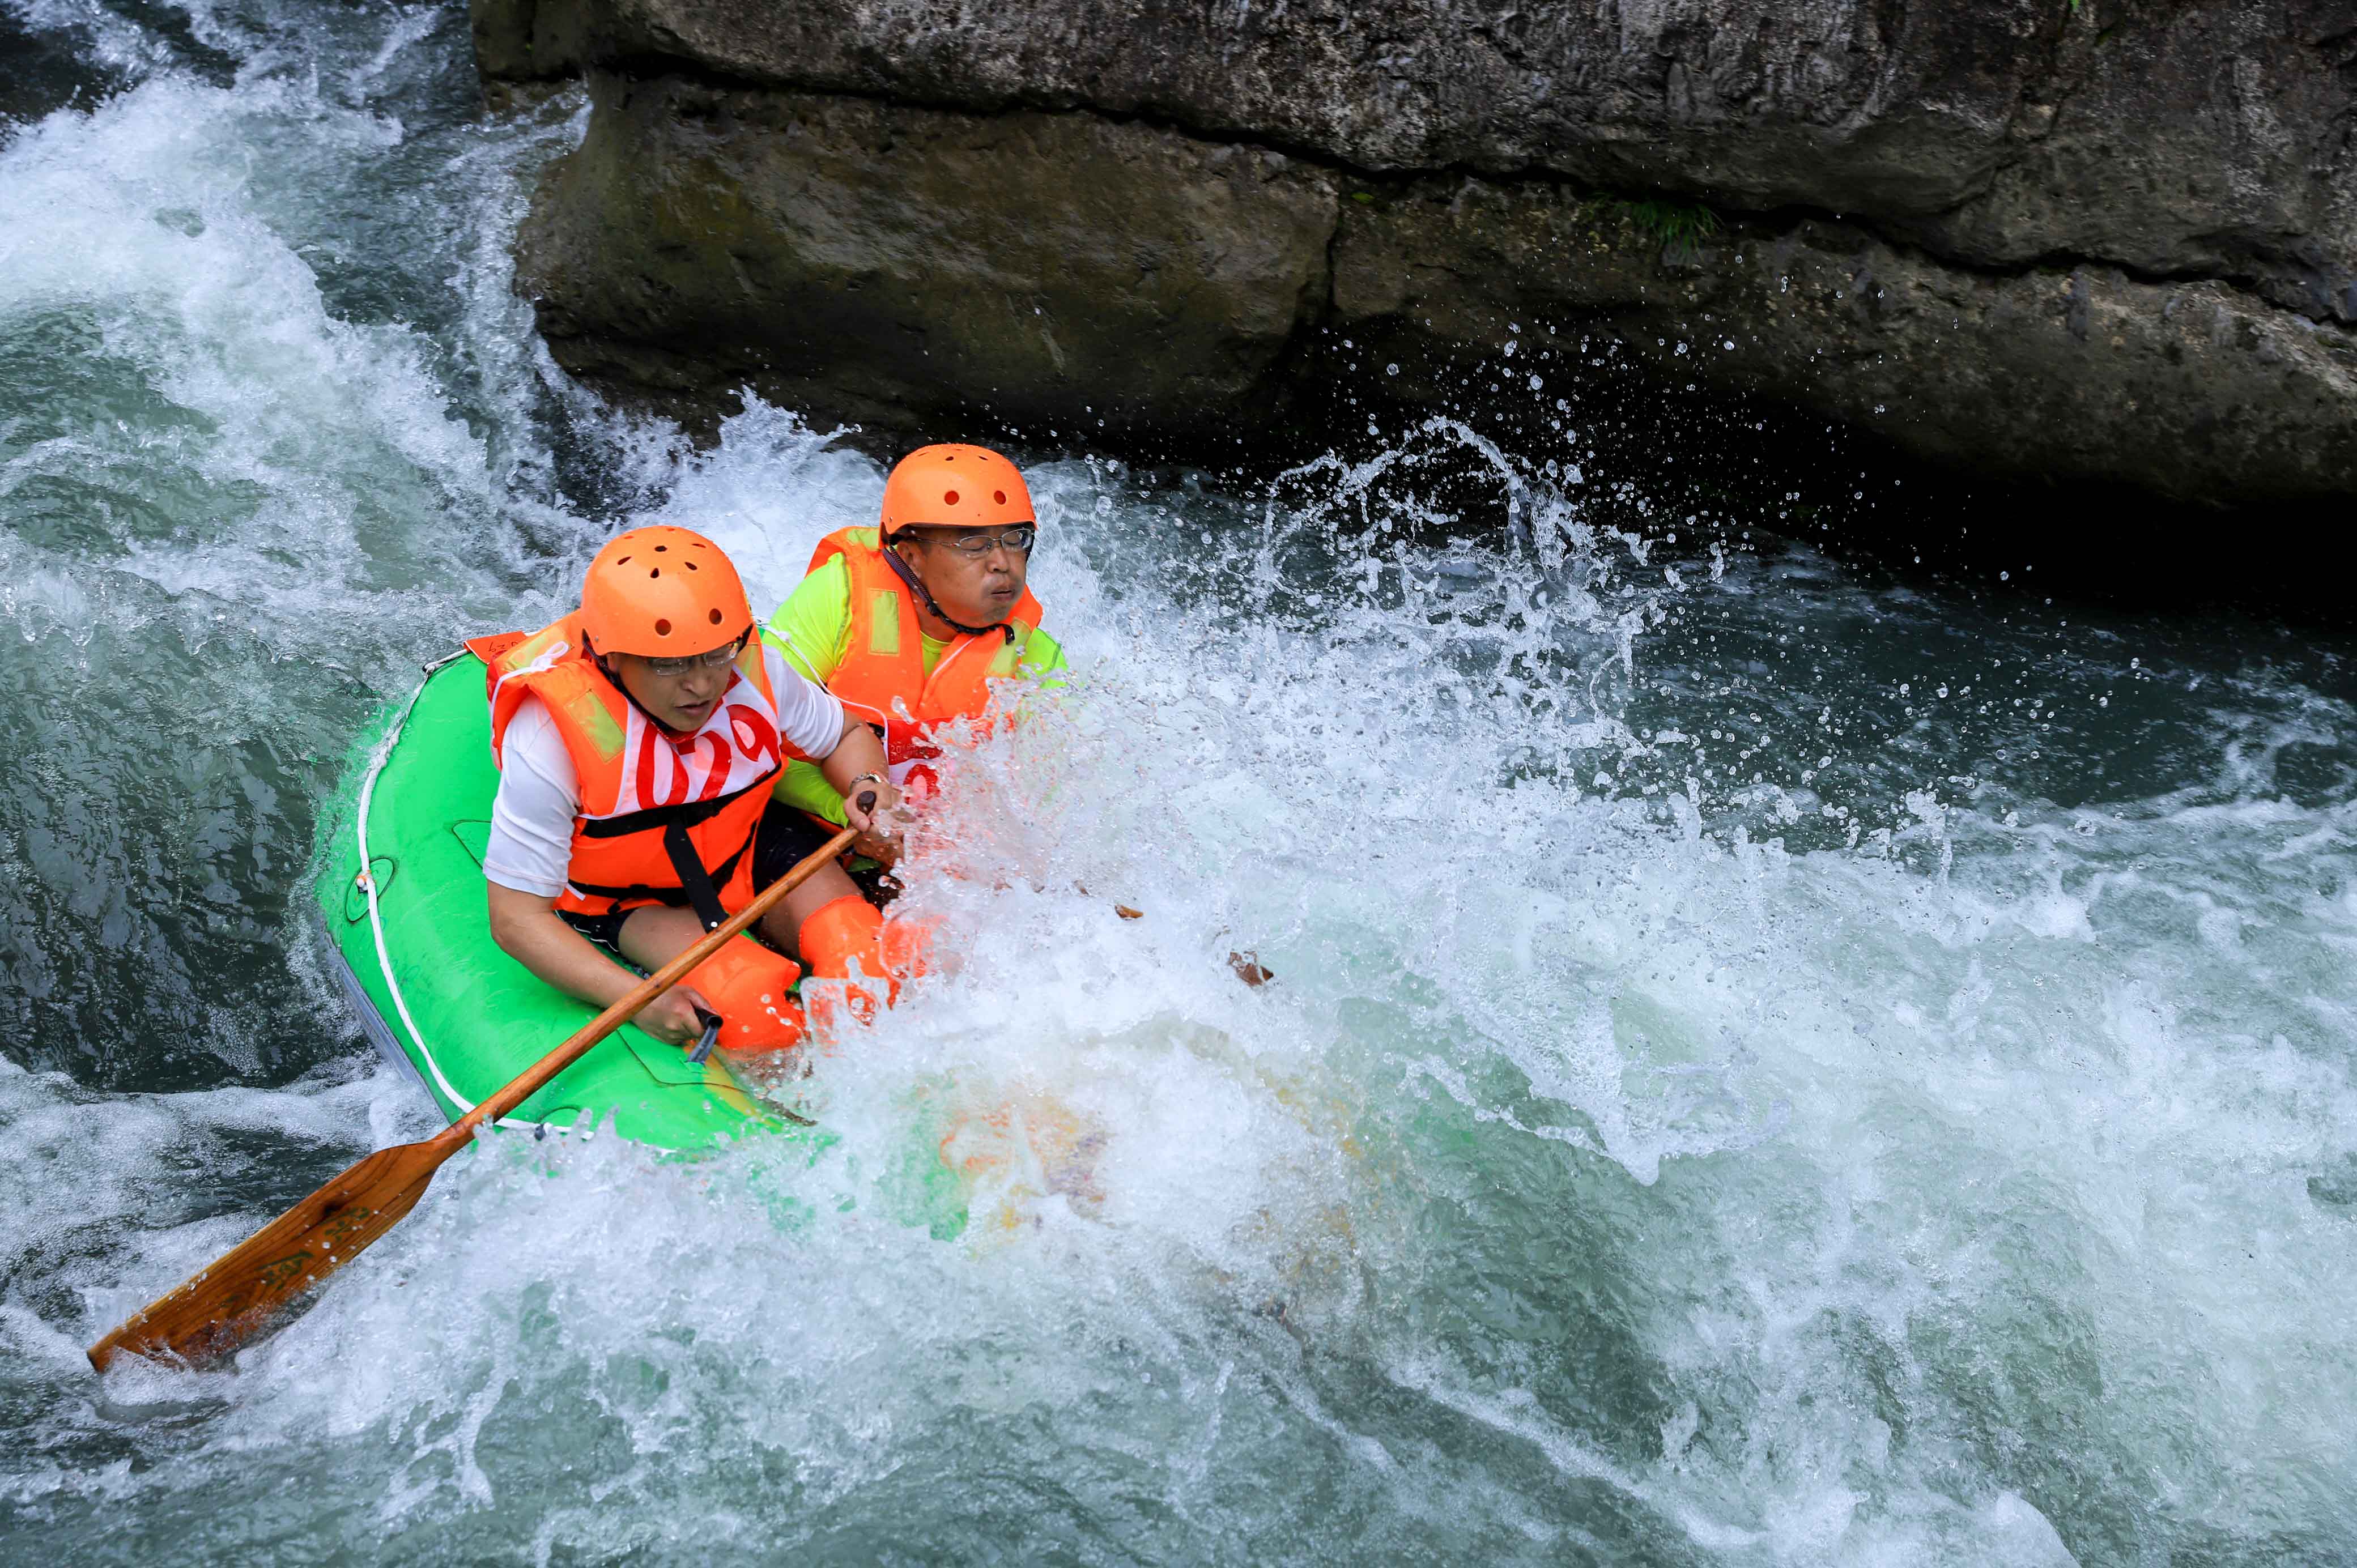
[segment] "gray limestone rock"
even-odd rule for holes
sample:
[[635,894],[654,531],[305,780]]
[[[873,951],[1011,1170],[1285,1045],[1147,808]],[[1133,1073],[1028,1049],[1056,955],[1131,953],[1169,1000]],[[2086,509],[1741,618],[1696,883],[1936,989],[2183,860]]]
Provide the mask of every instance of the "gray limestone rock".
[[1878,0],[1693,0],[1531,8],[1505,0],[1172,4],[1170,0],[821,0],[784,7],[742,0],[475,0],[480,64],[494,83],[593,65],[591,133],[541,191],[522,246],[525,276],[563,363],[688,409],[715,407],[745,381],[808,407],[902,424],[981,409],[1017,424],[1194,435],[1271,420],[1336,370],[1325,346],[1340,332],[1392,344],[1420,368],[1373,391],[1413,403],[1486,381],[1509,320],[1559,345],[1609,337],[1672,386],[1754,393],[1878,429],[1912,451],[2005,473],[2125,479],[2178,498],[2218,502],[2357,494],[2357,0],[2017,0],[1931,7]]
[[[2176,497],[2206,499],[2357,492],[2357,341],[2340,328],[2280,310],[2244,291],[2212,281],[2157,283],[2092,266],[1986,273],[1953,269],[1845,221],[1737,222],[1695,241],[1665,242],[1625,202],[1576,199],[1544,186],[1505,188],[1462,177],[1345,210],[1334,258],[1335,325],[1363,339],[1412,346],[1425,361],[1561,384],[1613,343],[1664,382],[1718,392],[1762,391],[1849,423],[1878,428],[1921,455],[1996,474],[2042,473],[2131,482]],[[1446,386],[1408,390],[1437,402]]]
[[858,98],[716,88],[671,77],[634,81],[596,74],[586,144],[556,167],[520,239],[521,271],[541,300],[544,328],[558,358],[578,372],[649,390],[686,409],[709,393],[750,385],[769,397],[901,426],[932,413],[1119,435],[1146,430],[1202,434],[1228,427],[1239,404],[1265,393],[1278,356],[1323,306],[1337,200],[1324,174],[1275,154],[1076,113],[917,112]]

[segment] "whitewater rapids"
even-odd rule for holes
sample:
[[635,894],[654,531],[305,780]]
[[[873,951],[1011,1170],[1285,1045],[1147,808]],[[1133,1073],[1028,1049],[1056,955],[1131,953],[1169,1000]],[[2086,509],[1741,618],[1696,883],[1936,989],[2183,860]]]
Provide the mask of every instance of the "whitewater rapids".
[[[368,1049],[331,979],[304,885],[350,741],[463,635],[545,622],[612,530],[660,519],[712,533],[772,604],[827,530],[873,519],[881,470],[791,411],[752,403],[702,450],[564,381],[511,290],[507,245],[538,169],[580,134],[572,99],[500,122],[476,112],[463,6],[5,0],[11,27],[51,62],[0,155],[0,1549],[16,1561],[1325,1560],[1403,1558],[1750,1564],[2329,1562],[2357,1550],[2357,1094],[2351,1086],[2357,764],[2350,642],[2264,625],[2187,626],[2046,604],[2025,573],[1990,594],[1862,575],[1800,545],[1793,509],[1706,513],[1650,490],[1634,458],[1566,416],[1553,450],[1509,456],[1443,420],[1265,483],[1142,473],[1038,443],[1039,592],[1073,659],[1075,687],[1018,735],[962,759],[917,892],[963,958],[811,1081],[834,1145],[806,1170],[747,1149],[682,1165],[607,1138],[483,1147],[294,1325],[220,1373],[87,1369],[81,1346],[362,1152],[431,1129],[424,1097]],[[951,1240],[892,1209],[904,1161],[933,1157],[942,1103],[1024,1110]],[[1281,977],[1253,992],[1226,965],[1242,947]],[[1505,527],[1451,520],[1468,492]]]

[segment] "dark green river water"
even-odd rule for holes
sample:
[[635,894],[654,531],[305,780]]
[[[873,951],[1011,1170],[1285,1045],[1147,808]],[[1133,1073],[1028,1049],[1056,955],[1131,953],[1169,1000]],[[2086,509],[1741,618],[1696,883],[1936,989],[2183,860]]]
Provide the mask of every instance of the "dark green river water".
[[[1449,421],[1383,432],[1367,457],[1222,487],[1034,448],[1044,542],[1033,578],[1076,668],[1073,692],[961,766],[920,893],[961,959],[811,1080],[833,1149],[783,1175],[753,1149],[678,1165],[608,1139],[479,1147],[303,1317],[221,1371],[88,1370],[81,1346],[363,1152],[431,1130],[425,1098],[370,1050],[335,985],[306,886],[351,741],[462,636],[549,619],[614,528],[660,518],[711,533],[773,603],[826,530],[873,518],[881,469],[791,411],[754,404],[699,449],[566,383],[511,289],[507,245],[538,168],[580,134],[572,99],[502,122],[479,114],[463,6],[0,0],[0,1555],[12,1562],[1478,1561],[1672,1564],[2305,1564],[2357,1560],[2357,1094],[2351,1079],[2357,936],[2357,643],[2257,621],[2173,620],[2045,602],[2030,572],[1965,592],[1842,566],[1781,508],[1694,512],[1601,432],[1558,420],[1551,446],[1508,457]],[[1084,1181],[1047,1185],[1004,1159],[962,1237],[940,1241],[877,1199],[949,1103],[1087,1142]],[[1243,945],[1282,977],[1248,992],[1223,961]],[[1706,424],[1669,469],[1717,460]],[[1512,527],[1450,525],[1464,496]]]

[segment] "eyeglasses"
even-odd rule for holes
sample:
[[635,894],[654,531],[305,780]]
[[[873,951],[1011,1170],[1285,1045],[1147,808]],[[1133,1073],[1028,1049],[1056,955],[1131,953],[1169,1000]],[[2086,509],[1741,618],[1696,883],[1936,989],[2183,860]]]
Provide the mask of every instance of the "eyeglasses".
[[751,634],[749,629],[729,644],[699,655],[672,658],[647,657],[646,666],[650,672],[660,677],[679,677],[705,669],[716,668],[734,662],[741,652]]
[[1028,555],[1034,544],[1037,532],[1036,525],[1025,524],[999,532],[963,532],[954,535],[931,534],[928,541],[971,560],[978,560],[986,554],[994,545],[1002,546],[1012,554]]

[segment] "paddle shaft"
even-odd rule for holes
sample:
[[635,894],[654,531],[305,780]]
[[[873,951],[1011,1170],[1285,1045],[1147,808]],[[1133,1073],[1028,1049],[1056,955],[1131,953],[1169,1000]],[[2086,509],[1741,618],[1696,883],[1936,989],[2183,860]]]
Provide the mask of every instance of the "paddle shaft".
[[471,1140],[475,1130],[514,1109],[765,914],[849,845],[856,834],[846,828],[511,1081],[427,1142],[389,1147],[367,1155],[231,1251],[90,1346],[87,1356],[102,1373],[119,1352],[170,1355],[195,1365],[224,1356],[268,1327],[293,1300],[363,1250],[412,1209],[441,1165]]

